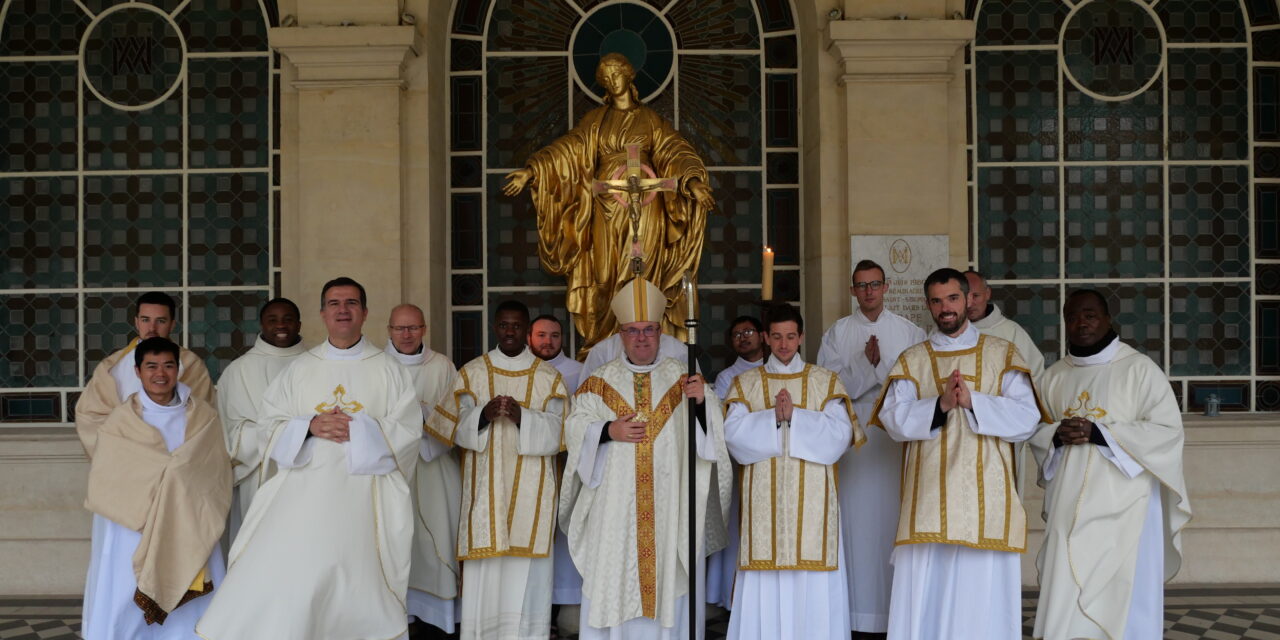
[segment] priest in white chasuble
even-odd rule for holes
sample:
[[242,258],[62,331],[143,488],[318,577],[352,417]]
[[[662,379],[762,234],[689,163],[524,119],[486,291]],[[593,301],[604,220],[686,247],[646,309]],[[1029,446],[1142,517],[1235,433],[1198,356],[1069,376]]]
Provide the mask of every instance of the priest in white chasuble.
[[82,633],[87,640],[164,640],[193,638],[196,622],[210,603],[209,593],[221,585],[225,571],[219,541],[231,502],[232,474],[217,413],[207,402],[192,396],[190,388],[178,382],[179,347],[163,337],[154,337],[141,341],[130,357],[143,388],[115,408],[97,430],[96,448],[91,455],[86,507],[94,519],[90,564],[85,588]]
[[557,368],[533,354],[526,346],[529,318],[528,308],[518,301],[505,301],[496,308],[492,328],[498,347],[461,367],[451,398],[438,406],[428,422],[428,430],[443,443],[457,445],[462,451],[462,487],[457,552],[463,570],[460,633],[463,639],[533,639],[549,637],[553,572],[552,554],[556,513],[556,455],[562,450],[566,388]]
[[793,306],[784,303],[769,310],[765,323],[771,355],[767,363],[736,376],[726,402],[725,436],[729,451],[742,468],[739,564],[728,636],[732,639],[848,639],[850,630],[846,576],[847,567],[841,543],[840,507],[837,495],[836,464],[849,449],[861,445],[865,439],[840,380],[834,372],[804,362],[798,352],[803,340],[803,318]]
[[1164,634],[1163,585],[1177,573],[1181,564],[1181,532],[1191,517],[1182,459],[1184,437],[1180,410],[1166,376],[1152,360],[1121,341],[1112,327],[1105,297],[1093,290],[1079,290],[1069,295],[1063,309],[1070,352],[1046,371],[1039,384],[1049,417],[1029,443],[1041,468],[1041,484],[1047,489],[1044,506],[1045,538],[1037,560],[1041,589],[1033,636],[1046,639],[1105,638],[1111,640],[1157,640]]
[[235,538],[262,479],[264,449],[268,435],[260,421],[263,393],[272,380],[307,350],[300,337],[301,315],[296,304],[285,298],[276,298],[265,304],[260,311],[260,332],[251,350],[231,363],[222,374],[218,383],[218,407],[223,426],[227,449],[232,461],[236,488],[228,526],[231,540]]
[[461,495],[461,472],[455,448],[433,436],[425,427],[436,406],[450,399],[457,377],[456,369],[447,357],[428,348],[423,341],[426,331],[425,315],[419,307],[411,304],[402,304],[392,309],[387,327],[389,339],[384,351],[410,372],[423,426],[414,482],[410,485],[415,515],[412,559],[406,603],[409,616],[449,633],[454,632],[458,617],[458,592],[461,576],[455,553]]
[[[858,632],[883,633],[887,630],[893,570],[890,560],[894,546],[898,517],[902,446],[880,429],[866,429],[866,446],[847,452],[839,465],[839,495],[843,545],[848,568],[849,612],[851,628]],[[916,324],[884,307],[891,284],[882,267],[872,260],[861,260],[855,265],[850,290],[858,303],[852,314],[837,321],[824,334],[816,363],[837,373],[852,401],[854,412],[860,424],[869,424],[872,410],[893,365],[904,350],[925,340],[925,333]]]
[[[126,398],[142,390],[142,385],[131,356],[139,341],[154,337],[169,338],[175,326],[176,304],[172,297],[162,292],[149,292],[140,296],[135,303],[134,327],[139,335],[125,347],[111,354],[97,365],[88,384],[76,405],[76,430],[88,455],[92,457],[96,446],[97,430],[114,408],[122,404]],[[197,355],[185,348],[180,348],[178,381],[187,386],[193,395],[211,405],[216,406],[214,387],[205,364]]]
[[260,487],[231,550],[226,580],[196,630],[206,640],[276,639],[281,640],[336,640],[401,638],[407,634],[405,594],[408,587],[414,515],[409,490],[421,441],[422,417],[408,371],[361,334],[368,312],[364,287],[349,278],[337,278],[323,286],[321,316],[328,332],[327,340],[306,352],[272,382],[264,394],[261,422],[271,434],[265,449],[278,471]]
[[880,400],[872,413],[871,426],[882,426],[894,440],[905,443],[897,536],[888,630],[890,640],[978,639],[1015,640],[1021,639],[1020,556],[1026,545],[1026,515],[1015,486],[1014,443],[1029,439],[1043,418],[1027,368],[1011,342],[981,334],[967,321],[965,306],[968,284],[963,274],[953,269],[939,269],[926,278],[924,291],[936,328],[927,341],[906,349],[895,362]]
[[[580,636],[581,640],[687,638],[689,566],[696,562],[699,582],[705,579],[706,548],[688,558],[687,543],[690,526],[699,540],[704,540],[708,504],[728,505],[729,459],[724,445],[722,416],[714,396],[700,376],[687,377],[687,367],[676,359],[659,357],[662,313],[668,303],[659,288],[640,278],[631,280],[613,299],[612,310],[621,328],[623,355],[601,366],[577,390],[565,434],[568,457],[561,497],[561,525],[566,527],[572,556],[583,577]],[[691,445],[696,453],[696,522],[688,522],[688,455]],[[697,415],[692,443],[686,398],[695,403]],[[719,503],[708,500],[712,477],[718,471]],[[696,602],[697,629],[704,629],[705,604]],[[714,515],[721,521],[728,515],[722,512]]]

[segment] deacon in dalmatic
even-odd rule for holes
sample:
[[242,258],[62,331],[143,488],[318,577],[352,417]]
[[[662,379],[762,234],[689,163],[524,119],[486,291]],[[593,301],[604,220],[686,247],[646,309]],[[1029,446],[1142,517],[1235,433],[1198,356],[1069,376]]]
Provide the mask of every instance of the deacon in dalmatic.
[[464,639],[536,639],[549,637],[553,575],[552,553],[556,512],[556,456],[562,449],[566,388],[558,369],[533,354],[526,345],[529,322],[528,308],[518,301],[505,301],[496,307],[492,329],[499,346],[461,367],[451,398],[436,407],[427,427],[442,443],[458,445],[462,451],[462,498],[456,551],[463,570],[460,635]]
[[192,638],[196,622],[210,603],[209,593],[221,585],[225,571],[219,541],[231,502],[232,473],[216,411],[179,382],[179,347],[163,337],[150,337],[136,344],[129,359],[143,388],[112,410],[96,431],[95,447],[90,451],[89,481],[85,507],[93,513],[91,560],[86,581],[82,633],[87,640],[174,640]]
[[385,352],[406,367],[410,373],[424,427],[419,448],[415,480],[411,485],[415,513],[413,554],[406,603],[409,615],[448,633],[454,632],[458,617],[458,590],[461,578],[455,552],[461,496],[461,470],[453,447],[432,436],[425,426],[436,407],[450,399],[457,377],[456,369],[447,357],[425,346],[426,323],[423,311],[413,304],[402,304],[392,309],[387,327],[389,337]]
[[[139,296],[135,303],[133,324],[138,336],[123,348],[109,355],[97,365],[85,390],[76,404],[76,430],[87,452],[92,456],[96,441],[96,431],[113,409],[122,404],[126,398],[142,390],[142,384],[130,355],[140,341],[154,336],[168,339],[175,326],[176,303],[173,298],[162,292],[149,292]],[[186,385],[194,396],[216,407],[214,386],[204,363],[196,354],[185,348],[180,348],[178,381]]]
[[[689,558],[686,548],[690,526],[699,540],[703,540],[712,472],[720,471],[718,505],[728,505],[729,461],[723,438],[723,421],[717,402],[700,375],[686,377],[687,367],[678,360],[659,356],[660,325],[667,302],[660,288],[638,277],[620,289],[610,305],[620,327],[623,355],[599,367],[579,388],[565,430],[569,453],[561,499],[562,525],[567,525],[570,551],[583,577],[580,635],[581,640],[686,638],[689,565],[698,563],[698,581],[703,581],[706,549]],[[687,454],[691,445],[696,450],[696,522],[688,522]],[[690,442],[689,412],[684,398],[695,404],[697,415],[694,442]],[[704,604],[697,604],[697,629],[704,628]]]
[[[879,429],[868,429],[866,446],[855,451],[850,449],[838,465],[840,513],[849,597],[850,628],[858,632],[882,633],[887,630],[893,572],[891,562],[898,520],[902,446]],[[869,424],[872,410],[895,363],[904,350],[925,340],[925,332],[911,321],[885,308],[885,298],[892,286],[882,267],[872,260],[860,260],[854,267],[850,291],[857,303],[852,313],[833,324],[823,336],[817,364],[836,372],[852,400],[854,412],[860,424]]]
[[259,420],[262,408],[262,395],[272,380],[307,350],[300,337],[301,315],[297,305],[285,298],[275,298],[260,309],[260,332],[253,347],[245,354],[231,363],[222,374],[218,383],[218,404],[228,451],[231,457],[236,489],[228,525],[231,539],[235,538],[262,479],[264,449],[268,435]]
[[205,640],[268,638],[275,640],[341,640],[403,637],[407,630],[405,596],[409,574],[414,517],[409,486],[419,454],[423,420],[408,371],[361,334],[368,312],[364,287],[349,278],[337,278],[322,287],[321,317],[329,334],[327,340],[306,352],[270,384],[264,395],[261,422],[271,434],[265,449],[279,470],[260,487],[232,549],[226,580],[196,631]]
[[1015,488],[1013,443],[1029,439],[1042,418],[1028,369],[1012,343],[977,331],[966,318],[967,280],[955,269],[938,269],[925,280],[924,291],[937,330],[926,341],[904,350],[893,367],[881,398],[873,411],[871,425],[884,427],[892,438],[904,444],[901,498],[888,629],[890,640],[934,640],[942,638],[978,638],[994,640],[1021,639],[1020,556],[1026,545],[1026,515]]
[[772,354],[765,366],[750,369],[736,376],[726,401],[725,439],[732,457],[743,466],[742,481],[739,565],[728,637],[734,639],[848,639],[849,631],[848,601],[835,466],[847,450],[865,441],[839,377],[832,371],[804,362],[798,352],[803,342],[803,319],[794,306],[783,304],[771,308],[766,319],[766,338]]
[[1045,488],[1045,538],[1037,561],[1041,588],[1033,636],[1048,639],[1103,638],[1131,640],[1159,640],[1164,632],[1163,584],[1174,577],[1181,565],[1181,532],[1191,517],[1182,459],[1184,438],[1180,409],[1163,371],[1149,358],[1121,341],[1112,326],[1105,298],[1095,290],[1078,290],[1069,295],[1063,309],[1070,353],[1047,370],[1039,384],[1050,416],[1029,443],[1041,467],[1041,483]]

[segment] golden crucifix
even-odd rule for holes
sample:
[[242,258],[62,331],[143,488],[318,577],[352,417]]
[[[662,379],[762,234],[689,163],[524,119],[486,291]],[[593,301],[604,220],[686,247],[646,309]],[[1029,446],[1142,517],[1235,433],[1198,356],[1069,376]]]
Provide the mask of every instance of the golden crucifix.
[[658,192],[675,192],[678,186],[678,179],[657,177],[652,168],[642,163],[639,144],[627,144],[626,149],[626,166],[619,168],[609,180],[593,180],[593,189],[596,194],[612,193],[619,203],[627,206],[631,225],[631,258],[633,275],[641,276],[643,268],[643,253],[639,235],[641,205],[648,205],[657,196]]

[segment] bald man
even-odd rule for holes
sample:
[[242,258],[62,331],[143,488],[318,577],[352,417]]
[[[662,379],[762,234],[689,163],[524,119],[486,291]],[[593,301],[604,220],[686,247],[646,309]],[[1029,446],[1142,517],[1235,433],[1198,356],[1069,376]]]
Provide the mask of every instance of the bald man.
[[[452,446],[430,436],[424,429],[417,462],[415,482],[410,485],[416,514],[412,560],[406,606],[410,618],[452,634],[458,619],[458,584],[460,577],[455,551],[461,495],[461,471]],[[436,406],[449,397],[457,377],[456,369],[448,358],[426,347],[423,341],[426,330],[425,316],[421,308],[411,304],[402,304],[392,309],[387,326],[389,339],[384,351],[410,370],[424,425]]]
[[1044,370],[1044,357],[1040,350],[1024,328],[1002,313],[998,306],[991,302],[991,290],[984,275],[974,270],[965,271],[969,289],[966,310],[969,321],[983,334],[995,336],[1014,343],[1026,363],[1031,371],[1033,381],[1038,381]]

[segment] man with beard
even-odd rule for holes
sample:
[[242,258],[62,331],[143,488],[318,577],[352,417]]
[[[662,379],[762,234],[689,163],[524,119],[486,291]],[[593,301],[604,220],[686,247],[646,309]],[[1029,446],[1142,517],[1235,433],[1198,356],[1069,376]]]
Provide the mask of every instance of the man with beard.
[[296,304],[285,298],[277,298],[265,303],[260,312],[260,332],[251,350],[231,363],[223,373],[218,384],[218,404],[228,451],[232,461],[236,488],[228,526],[230,538],[233,542],[255,494],[263,479],[263,451],[268,435],[259,420],[262,408],[262,395],[272,380],[305,351],[300,335],[300,312]]
[[963,274],[953,269],[938,269],[924,281],[926,300],[937,328],[927,341],[904,350],[891,370],[884,391],[872,414],[871,424],[883,427],[894,440],[905,443],[897,539],[893,557],[894,571],[888,629],[889,640],[934,640],[940,638],[979,638],[995,640],[1021,639],[1020,554],[1026,546],[1026,517],[1012,478],[1014,443],[1030,438],[1043,416],[1035,397],[1028,368],[1011,342],[978,333],[965,314],[968,284]]
[[1175,576],[1181,564],[1181,532],[1191,515],[1183,473],[1182,455],[1184,438],[1180,409],[1165,375],[1151,359],[1121,342],[1112,325],[1106,300],[1096,290],[1078,290],[1069,295],[1063,309],[1070,348],[1067,356],[1047,369],[1039,384],[1050,418],[1029,442],[1041,467],[1041,485],[1045,487],[1045,538],[1037,561],[1041,587],[1034,632],[1036,638],[1066,640],[1083,637],[1157,640],[1163,636],[1163,584]]
[[743,315],[734,319],[726,333],[726,340],[737,357],[731,365],[716,376],[715,383],[715,392],[719,398],[726,398],[734,378],[745,371],[763,365],[767,353],[764,338],[764,328],[760,321],[752,316]]
[[492,328],[498,347],[462,366],[450,399],[438,406],[426,426],[438,440],[462,448],[462,497],[456,554],[463,567],[460,637],[466,640],[547,638],[550,626],[556,491],[555,457],[562,449],[564,416],[567,394],[560,372],[526,348],[530,313],[524,303],[508,300],[496,306]]
[[[882,634],[887,630],[892,576],[890,558],[894,545],[898,510],[902,447],[880,429],[866,429],[867,444],[856,451],[848,449],[838,466],[842,542],[850,570],[846,572],[849,600],[849,619],[852,630],[860,634]],[[923,329],[885,307],[885,297],[891,286],[882,267],[872,260],[860,260],[854,267],[850,291],[858,303],[852,314],[837,321],[824,333],[818,356],[818,365],[836,372],[850,397],[860,425],[868,424],[873,407],[901,351],[926,339]]]
[[[460,578],[454,547],[459,518],[461,483],[460,469],[452,447],[431,436],[425,429],[421,436],[414,482],[410,485],[415,514],[412,559],[406,603],[408,615],[447,634],[454,632],[458,617],[458,586]],[[447,357],[426,347],[423,341],[426,331],[425,316],[420,308],[411,304],[401,304],[392,309],[388,322],[388,342],[384,351],[409,370],[424,426],[438,404],[446,402],[455,385],[457,372]]]

